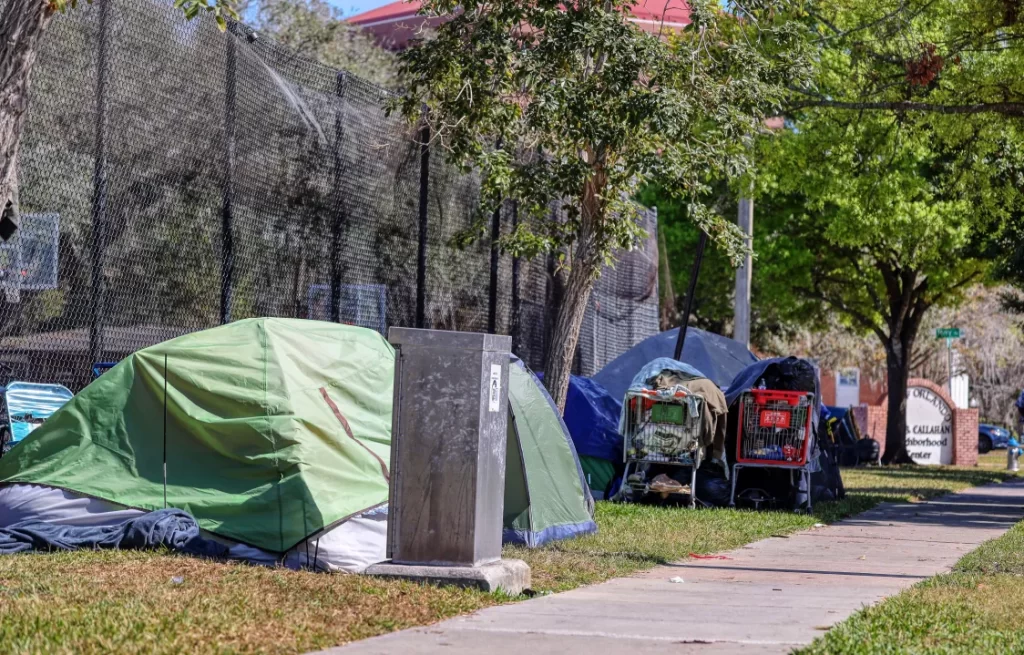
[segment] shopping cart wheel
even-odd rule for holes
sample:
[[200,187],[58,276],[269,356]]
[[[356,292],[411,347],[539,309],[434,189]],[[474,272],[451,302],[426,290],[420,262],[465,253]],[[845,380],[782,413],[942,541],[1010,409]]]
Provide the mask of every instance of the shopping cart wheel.
[[741,492],[738,497],[741,505],[751,507],[756,511],[769,506],[775,501],[775,498],[762,489],[756,488],[748,488]]

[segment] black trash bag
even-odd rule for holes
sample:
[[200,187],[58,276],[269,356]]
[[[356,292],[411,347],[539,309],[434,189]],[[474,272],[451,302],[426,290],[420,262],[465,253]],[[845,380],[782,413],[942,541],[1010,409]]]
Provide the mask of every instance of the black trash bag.
[[811,474],[811,498],[816,503],[821,501],[841,499],[845,497],[845,492],[838,463],[839,457],[839,447],[826,437],[818,440],[820,447],[818,461],[819,469]]
[[729,505],[731,492],[731,484],[720,471],[704,468],[698,470],[696,481],[696,496],[699,501],[712,506],[725,507]]
[[821,502],[834,501],[836,498],[832,490],[824,486],[815,486],[812,481],[812,488],[811,493],[813,501],[815,505]]
[[764,372],[763,379],[767,388],[773,390],[811,392],[817,392],[816,385],[816,372],[814,366],[806,360],[793,357],[789,357],[769,367]]
[[880,446],[877,441],[868,437],[860,439],[857,443],[857,457],[859,463],[872,464],[877,463],[880,458]]

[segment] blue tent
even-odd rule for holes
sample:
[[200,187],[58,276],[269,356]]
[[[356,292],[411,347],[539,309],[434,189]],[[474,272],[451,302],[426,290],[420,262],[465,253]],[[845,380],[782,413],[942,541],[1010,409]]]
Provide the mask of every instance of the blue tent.
[[[688,328],[681,361],[692,366],[724,390],[738,373],[751,364],[757,362],[757,357],[740,343],[728,338],[696,328]],[[679,327],[647,338],[606,365],[593,379],[605,388],[612,397],[622,400],[635,374],[647,363],[662,357],[673,358]]]
[[602,499],[606,489],[617,474],[623,459],[623,440],[617,429],[621,407],[621,398],[615,398],[592,379],[571,375],[563,419],[577,452],[585,478],[595,498]]

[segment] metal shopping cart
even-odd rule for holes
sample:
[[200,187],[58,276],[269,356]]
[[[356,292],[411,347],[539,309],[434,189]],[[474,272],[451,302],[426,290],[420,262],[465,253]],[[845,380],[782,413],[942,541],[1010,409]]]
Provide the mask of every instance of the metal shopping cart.
[[[804,392],[755,389],[741,395],[738,418],[736,462],[733,466],[732,486],[730,505],[735,506],[737,480],[742,469],[749,467],[788,469],[793,483],[797,473],[806,478],[807,488],[810,489],[810,472],[808,466],[808,457],[812,435],[812,412],[814,405],[814,394]],[[808,495],[808,511],[810,511],[810,499]]]
[[656,491],[647,478],[646,469],[652,464],[691,468],[691,479],[689,491],[690,506],[694,508],[696,501],[696,473],[704,454],[701,442],[701,420],[705,399],[680,387],[667,390],[642,390],[628,392],[624,401],[625,414],[623,426],[625,468],[619,493],[619,497],[635,499]]

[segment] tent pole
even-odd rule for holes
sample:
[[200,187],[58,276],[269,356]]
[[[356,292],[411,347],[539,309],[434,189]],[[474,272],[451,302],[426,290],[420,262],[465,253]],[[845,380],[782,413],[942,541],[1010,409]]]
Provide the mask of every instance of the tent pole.
[[694,262],[692,267],[684,306],[684,310],[674,353],[674,360],[681,361],[682,354],[688,326],[689,319],[694,299],[696,284],[708,238],[706,231],[701,230]]
[[164,509],[167,508],[167,415],[167,381],[168,357],[165,353],[164,360],[163,419],[163,475]]

